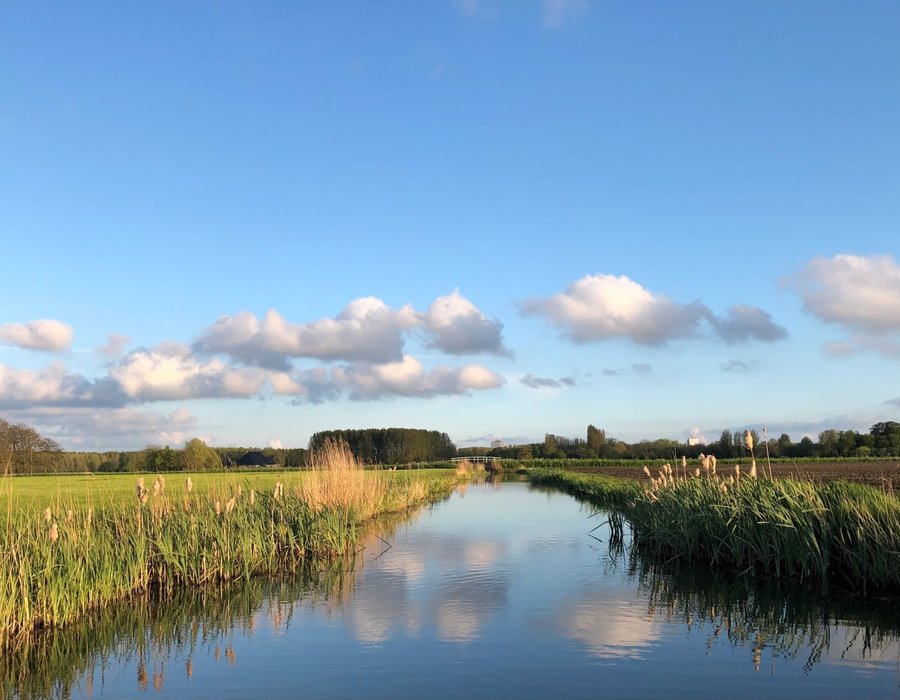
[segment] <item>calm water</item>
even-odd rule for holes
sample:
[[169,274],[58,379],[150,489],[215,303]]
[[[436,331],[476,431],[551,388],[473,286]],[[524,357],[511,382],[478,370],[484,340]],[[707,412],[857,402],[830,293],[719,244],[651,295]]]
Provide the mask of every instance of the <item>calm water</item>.
[[147,601],[114,607],[68,630],[41,635],[29,649],[0,657],[0,692],[6,696],[96,698],[163,697],[242,698],[251,696],[321,698],[544,698],[548,697],[635,698],[794,698],[899,697],[900,613],[895,605],[824,600],[807,586],[751,583],[702,571],[658,571],[607,545],[604,525],[590,535],[585,534],[603,520],[564,494],[535,490],[523,483],[474,485],[399,525],[385,527],[369,540],[354,564],[281,582],[254,582],[220,592],[189,593],[165,602]]

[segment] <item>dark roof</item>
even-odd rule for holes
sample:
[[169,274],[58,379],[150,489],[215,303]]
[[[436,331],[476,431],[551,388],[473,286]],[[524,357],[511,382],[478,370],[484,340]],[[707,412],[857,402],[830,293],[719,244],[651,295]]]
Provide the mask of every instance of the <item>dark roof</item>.
[[276,462],[275,457],[269,457],[265,455],[260,451],[250,451],[241,456],[236,462],[238,466],[273,466]]

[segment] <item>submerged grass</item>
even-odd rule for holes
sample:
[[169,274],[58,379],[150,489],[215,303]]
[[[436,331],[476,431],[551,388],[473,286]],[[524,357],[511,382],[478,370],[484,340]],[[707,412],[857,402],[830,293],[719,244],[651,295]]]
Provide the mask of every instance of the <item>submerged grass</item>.
[[701,561],[721,566],[760,571],[777,576],[793,576],[846,586],[864,593],[874,590],[900,590],[900,500],[873,487],[839,481],[822,484],[793,479],[752,478],[737,469],[728,475],[718,474],[708,461],[702,470],[689,471],[686,463],[679,468],[664,467],[650,482],[649,489],[625,480],[557,472],[534,472],[531,481],[555,486],[598,505],[616,509],[623,513],[632,527],[634,546],[663,560]]
[[367,520],[385,513],[402,511],[447,495],[458,480],[452,473],[422,475],[411,473],[364,472],[358,464],[346,460],[343,446],[333,445],[318,457],[317,470],[287,485],[281,481],[259,491],[253,481],[198,489],[186,478],[169,484],[163,476],[142,478],[133,483],[131,497],[118,497],[87,506],[82,500],[58,498],[41,510],[32,501],[19,508],[9,491],[6,498],[6,526],[0,530],[0,645],[27,635],[36,628],[68,624],[89,611],[135,593],[151,590],[170,592],[181,587],[250,578],[257,575],[293,571],[312,560],[340,555],[355,548]]

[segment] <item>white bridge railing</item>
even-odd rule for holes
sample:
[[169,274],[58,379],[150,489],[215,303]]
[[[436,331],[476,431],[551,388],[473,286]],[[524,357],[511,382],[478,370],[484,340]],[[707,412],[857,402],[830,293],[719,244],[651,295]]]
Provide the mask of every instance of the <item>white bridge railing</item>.
[[493,456],[470,456],[466,457],[456,457],[451,459],[451,462],[457,462],[468,461],[472,463],[500,463],[501,458]]

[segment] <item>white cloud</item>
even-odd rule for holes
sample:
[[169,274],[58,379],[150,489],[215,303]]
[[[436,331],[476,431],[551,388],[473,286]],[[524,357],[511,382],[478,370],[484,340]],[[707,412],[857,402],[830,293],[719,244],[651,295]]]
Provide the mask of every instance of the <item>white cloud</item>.
[[167,414],[159,414],[155,412],[128,407],[99,411],[89,407],[60,408],[40,407],[13,412],[13,419],[28,423],[44,434],[58,441],[68,449],[85,450],[118,450],[139,449],[151,444],[164,445],[181,445],[196,432],[196,418],[185,409],[179,408]]
[[8,343],[22,348],[46,351],[60,351],[67,350],[71,345],[73,337],[73,327],[59,321],[47,319],[40,319],[22,323],[8,323],[0,326],[0,342]]
[[112,359],[116,359],[121,355],[126,345],[130,344],[131,340],[127,335],[115,333],[109,333],[105,344],[97,348],[98,353]]
[[152,349],[136,349],[109,368],[110,375],[120,386],[125,395],[135,401],[181,400],[201,398],[246,397],[260,393],[267,375],[260,370],[231,368],[218,358],[203,361],[192,354],[186,346],[174,343],[163,343]]
[[268,441],[268,447],[275,449],[283,449],[283,443],[281,439],[276,437],[277,438],[270,438]]
[[891,255],[858,256],[840,253],[830,258],[819,257],[810,260],[801,272],[784,281],[801,296],[805,311],[826,323],[837,325],[852,333],[849,339],[825,344],[824,353],[834,357],[851,355],[859,351],[870,351],[894,358],[900,358],[900,266]]
[[466,394],[471,390],[486,390],[500,387],[503,383],[503,378],[480,365],[473,364],[452,368],[441,365],[427,372],[418,360],[410,356],[406,356],[399,362],[377,365],[358,364],[334,368],[332,378],[337,386],[348,391],[351,399],[360,400],[376,399],[388,396],[425,397]]
[[105,379],[95,381],[89,380],[80,375],[68,372],[62,363],[54,363],[47,367],[39,369],[19,369],[0,364],[0,406],[9,408],[33,406],[115,405],[122,403],[122,398],[115,383]]
[[253,313],[245,312],[219,318],[214,325],[203,331],[194,346],[197,351],[208,355],[225,354],[243,363],[284,372],[290,371],[292,358],[308,358],[329,361],[360,362],[382,364],[402,361],[407,333],[420,327],[428,346],[452,355],[483,353],[512,356],[502,341],[502,322],[489,319],[469,300],[455,292],[436,299],[425,313],[416,312],[409,304],[394,310],[375,296],[353,300],[337,317],[299,324],[287,322],[276,310],[270,310],[261,321]]
[[565,291],[544,299],[529,300],[520,306],[525,314],[543,316],[575,342],[582,343],[623,338],[640,345],[659,346],[671,340],[696,336],[705,322],[715,335],[730,344],[752,340],[771,341],[787,337],[787,330],[773,323],[769,314],[761,309],[744,305],[733,306],[724,317],[717,317],[703,302],[678,303],[648,290],[627,276],[599,274],[586,276],[571,284]]
[[839,325],[851,330],[869,334],[891,333],[900,330],[900,265],[889,255],[875,255],[864,257],[844,254],[828,258],[815,258],[808,262],[803,271],[785,281],[793,288],[801,295],[804,310],[826,322]]
[[569,285],[565,292],[556,294],[546,299],[528,301],[522,306],[525,313],[543,316],[576,342],[600,341],[620,337],[627,338],[636,343],[647,345],[660,345],[671,339],[695,335],[700,322],[708,315],[708,309],[698,302],[679,304],[652,293],[626,276],[598,274],[586,276]]
[[289,373],[277,373],[270,375],[269,380],[274,392],[281,395],[293,396],[300,402],[318,403],[335,400],[345,395],[352,400],[372,400],[381,398],[400,397],[430,398],[445,395],[463,395],[473,391],[494,389],[503,385],[504,378],[476,363],[458,367],[439,366],[427,371],[417,358],[407,355],[399,362],[379,364],[363,363],[345,364],[330,368],[321,367]]
[[543,15],[542,19],[544,27],[550,29],[556,29],[575,20],[584,15],[588,12],[590,5],[587,0],[542,0]]
[[422,318],[422,322],[425,330],[431,337],[428,346],[452,355],[470,354],[483,352],[509,356],[511,352],[503,345],[502,334],[503,324],[496,319],[490,320],[470,301],[461,295],[457,290],[448,295],[436,298]]
[[418,323],[418,318],[409,304],[395,311],[374,296],[353,300],[338,316],[302,324],[288,323],[276,310],[270,310],[261,322],[253,313],[242,312],[232,316],[223,316],[201,334],[195,346],[202,352],[227,354],[245,363],[281,370],[289,369],[287,358],[305,357],[326,360],[389,362],[398,360],[403,356],[404,331]]

